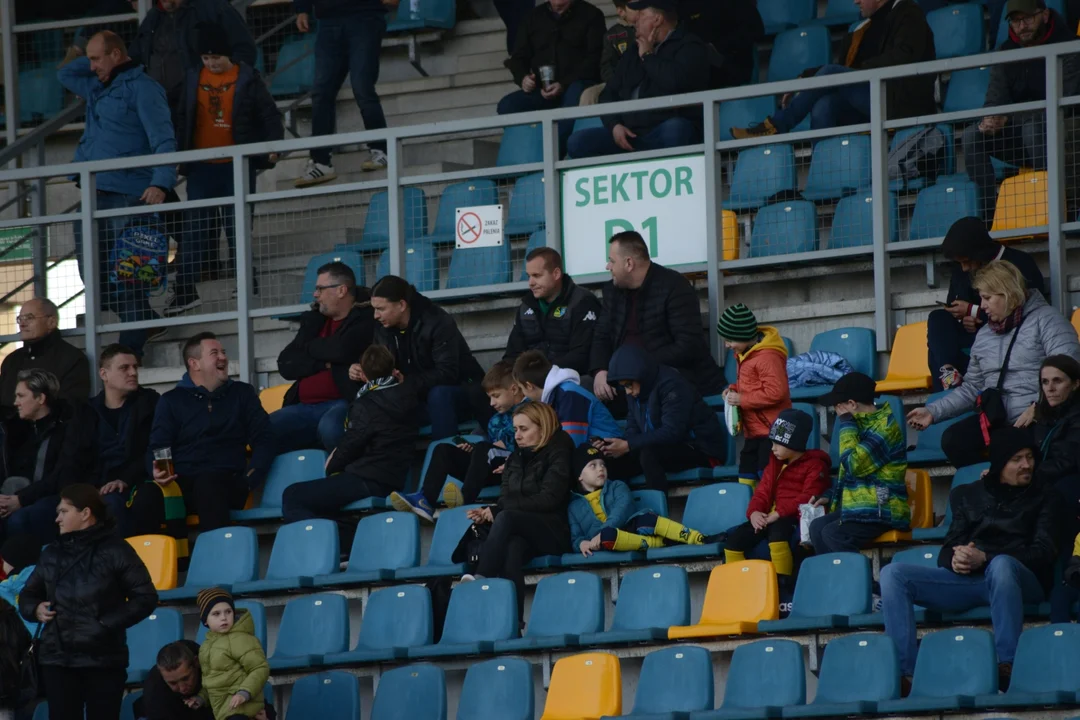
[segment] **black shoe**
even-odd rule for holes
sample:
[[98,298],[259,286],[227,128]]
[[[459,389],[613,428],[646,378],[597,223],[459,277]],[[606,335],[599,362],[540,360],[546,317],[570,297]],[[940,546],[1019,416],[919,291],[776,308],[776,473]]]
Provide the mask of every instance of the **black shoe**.
[[178,292],[163,311],[164,317],[172,317],[200,307],[204,303],[197,293],[191,292],[180,293]]

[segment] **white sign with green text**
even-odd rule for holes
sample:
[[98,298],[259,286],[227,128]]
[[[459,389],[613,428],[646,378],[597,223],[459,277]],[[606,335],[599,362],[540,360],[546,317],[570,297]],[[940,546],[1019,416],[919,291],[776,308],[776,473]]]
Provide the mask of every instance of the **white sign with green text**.
[[705,169],[703,156],[695,155],[572,169],[562,172],[562,248],[566,271],[572,275],[585,275],[605,272],[609,238],[620,231],[637,230],[648,244],[651,258],[668,267],[707,262]]

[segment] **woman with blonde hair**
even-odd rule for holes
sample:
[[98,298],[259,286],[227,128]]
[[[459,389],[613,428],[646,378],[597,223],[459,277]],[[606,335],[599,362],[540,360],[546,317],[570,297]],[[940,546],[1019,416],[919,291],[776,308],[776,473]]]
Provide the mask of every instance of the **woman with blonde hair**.
[[969,411],[976,411],[975,415],[950,426],[942,436],[942,448],[950,462],[957,467],[974,464],[985,459],[990,431],[1009,425],[1022,428],[1032,423],[1039,394],[1040,368],[1047,356],[1062,354],[1080,361],[1080,343],[1075,330],[1059,312],[1047,304],[1040,293],[1029,291],[1021,272],[1008,261],[992,261],[976,273],[973,286],[979,292],[981,309],[988,315],[988,322],[978,332],[971,350],[970,362],[962,385],[924,408],[913,410],[908,415],[908,424],[919,430]]
[[469,511],[468,516],[477,525],[491,523],[492,527],[482,547],[475,576],[463,575],[462,581],[483,577],[500,577],[514,581],[517,588],[518,618],[522,620],[525,592],[524,565],[535,557],[570,552],[570,534],[567,511],[571,495],[571,463],[574,446],[573,440],[561,427],[552,406],[536,402],[527,402],[513,416],[517,448],[503,466],[500,498],[496,505]]

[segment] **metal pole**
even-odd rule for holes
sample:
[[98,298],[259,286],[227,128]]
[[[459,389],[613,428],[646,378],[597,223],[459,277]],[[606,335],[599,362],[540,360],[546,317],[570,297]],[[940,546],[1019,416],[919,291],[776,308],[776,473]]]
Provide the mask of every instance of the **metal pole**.
[[704,179],[705,195],[707,261],[708,299],[708,324],[706,331],[711,352],[718,362],[722,362],[724,354],[720,338],[715,330],[724,301],[723,292],[723,276],[719,266],[723,253],[724,242],[720,192],[722,187],[721,166],[716,149],[719,139],[718,104],[714,101],[704,103],[704,153],[705,175]]
[[1048,218],[1049,239],[1048,258],[1050,270],[1050,300],[1052,305],[1068,317],[1067,296],[1067,272],[1065,250],[1063,240],[1062,223],[1067,220],[1064,216],[1064,193],[1065,163],[1062,127],[1063,121],[1063,111],[1060,102],[1062,92],[1061,73],[1061,56],[1051,55],[1046,58],[1046,115],[1047,170],[1050,180],[1047,184]]
[[[38,297],[48,297],[47,280],[48,236],[48,227],[36,228],[32,244],[32,269],[34,277],[34,294]],[[31,196],[31,208],[33,217],[41,217],[47,215],[46,208],[46,178],[42,177],[33,182],[33,192]],[[43,138],[36,148],[36,165],[43,168],[46,164],[45,142]]]
[[888,171],[888,136],[883,124],[887,115],[884,80],[879,79],[870,80],[871,136],[871,178],[872,184],[874,301],[875,315],[874,322],[877,351],[882,352],[888,351],[892,341],[892,327],[889,263],[886,246],[892,220],[889,210]]
[[83,272],[85,307],[84,325],[85,331],[85,349],[91,368],[91,378],[97,378],[98,339],[97,328],[99,321],[98,253],[97,249],[102,239],[98,237],[97,229],[98,225],[92,218],[96,205],[95,176],[87,170],[80,174],[80,223],[82,240]]
[[13,28],[15,24],[14,1],[4,0],[0,5],[0,40],[3,44],[4,62],[3,72],[5,112],[6,116],[5,138],[8,145],[16,142],[20,115],[18,102],[16,37]]
[[251,190],[249,183],[249,158],[239,155],[235,155],[232,163],[234,190],[233,198],[234,208],[234,228],[236,237],[237,297],[237,321],[239,378],[242,382],[253,383],[255,368],[253,326],[250,310],[253,281],[252,255],[249,229],[250,227],[247,198]]
[[[554,165],[559,159],[559,149],[558,124],[549,119],[543,119],[542,124],[544,175],[543,179],[544,189],[544,197],[546,245],[562,252],[561,209],[561,197],[560,176]],[[606,243],[608,238],[603,238],[602,242]]]
[[151,0],[138,0],[137,13],[139,25],[141,24],[149,10],[151,6]]
[[402,277],[406,276],[405,256],[406,252],[404,234],[402,230],[404,226],[403,219],[402,186],[400,186],[401,160],[400,144],[397,139],[392,138],[387,141],[387,165],[389,229],[390,274]]

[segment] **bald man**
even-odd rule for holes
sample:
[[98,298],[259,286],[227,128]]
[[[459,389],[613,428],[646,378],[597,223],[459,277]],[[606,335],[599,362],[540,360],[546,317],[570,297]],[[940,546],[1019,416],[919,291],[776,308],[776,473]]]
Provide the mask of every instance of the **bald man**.
[[35,298],[22,305],[17,318],[22,346],[6,357],[0,367],[0,405],[10,407],[14,405],[14,395],[18,372],[28,369],[44,369],[55,375],[60,380],[60,395],[69,401],[85,402],[90,396],[90,372],[88,359],[84,353],[63,339],[58,329],[58,307],[48,299]]

